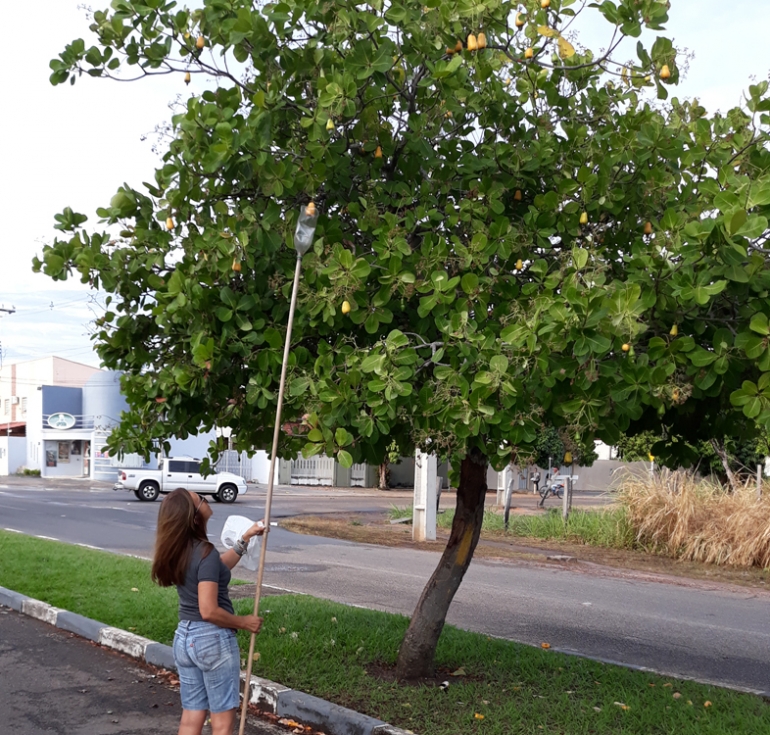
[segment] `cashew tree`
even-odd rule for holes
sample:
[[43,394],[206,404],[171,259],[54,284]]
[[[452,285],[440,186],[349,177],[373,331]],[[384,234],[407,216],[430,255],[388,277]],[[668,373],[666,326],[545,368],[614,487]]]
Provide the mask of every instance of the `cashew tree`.
[[[238,449],[269,445],[295,259],[291,244],[299,208],[312,200],[321,212],[314,245],[305,258],[289,365],[289,383],[280,456],[326,454],[343,463],[381,464],[393,442],[405,455],[419,447],[451,459],[457,501],[450,538],[413,614],[398,657],[398,675],[413,678],[429,674],[447,611],[473,556],[482,525],[487,468],[534,455],[542,428],[553,427],[580,446],[599,438],[611,444],[638,421],[697,420],[702,407],[724,418],[759,427],[770,425],[770,329],[768,84],[750,86],[743,107],[712,116],[695,100],[667,99],[679,75],[676,49],[664,35],[668,0],[605,0],[589,4],[566,0],[281,0],[206,0],[190,11],[169,0],[113,0],[110,9],[92,13],[92,41],[75,40],[51,64],[54,85],[86,76],[151,83],[155,75],[176,75],[183,94],[190,79],[209,78],[204,92],[188,92],[174,115],[162,162],[149,183],[121,186],[90,228],[83,215],[66,208],[56,217],[61,236],[45,247],[33,267],[58,280],[75,276],[107,293],[107,310],[97,321],[94,342],[104,366],[124,371],[123,386],[130,408],[109,440],[112,450],[151,452],[169,435],[231,426]],[[580,44],[580,25],[606,29],[605,50],[596,53]]]

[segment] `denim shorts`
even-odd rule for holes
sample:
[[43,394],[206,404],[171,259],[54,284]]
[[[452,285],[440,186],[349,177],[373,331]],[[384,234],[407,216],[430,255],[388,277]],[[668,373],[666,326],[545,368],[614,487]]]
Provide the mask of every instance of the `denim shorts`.
[[213,713],[224,712],[239,707],[240,681],[240,655],[235,632],[206,622],[190,621],[180,621],[174,637],[173,652],[179,675],[182,705],[185,710],[207,710]]

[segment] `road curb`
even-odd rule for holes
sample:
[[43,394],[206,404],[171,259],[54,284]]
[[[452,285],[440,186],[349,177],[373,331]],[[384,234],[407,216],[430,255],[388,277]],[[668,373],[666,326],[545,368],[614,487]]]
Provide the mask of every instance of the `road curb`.
[[[252,674],[249,689],[250,702],[280,717],[295,719],[324,730],[330,735],[410,735],[410,731],[403,730],[377,719]],[[106,648],[117,651],[154,666],[176,671],[172,648],[166,645],[48,604],[0,586],[0,604],[66,631],[98,643]],[[241,680],[245,682],[245,672],[241,673]]]

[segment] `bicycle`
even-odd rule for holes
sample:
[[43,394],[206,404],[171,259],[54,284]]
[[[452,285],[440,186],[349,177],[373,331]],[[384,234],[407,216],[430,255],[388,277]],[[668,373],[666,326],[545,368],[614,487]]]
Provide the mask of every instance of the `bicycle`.
[[549,495],[562,499],[564,495],[565,486],[562,481],[549,482],[549,477],[546,475],[546,483],[542,489],[539,487],[540,479],[539,475],[532,480],[535,485],[535,489],[540,495],[541,499],[539,503],[539,507],[544,507],[544,503]]

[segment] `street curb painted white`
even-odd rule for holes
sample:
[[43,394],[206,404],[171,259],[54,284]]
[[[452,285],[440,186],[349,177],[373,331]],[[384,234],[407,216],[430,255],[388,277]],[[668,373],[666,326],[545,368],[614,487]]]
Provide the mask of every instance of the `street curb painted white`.
[[154,643],[154,641],[120,629],[112,627],[104,627],[100,632],[98,643],[103,646],[126,654],[134,658],[145,660],[145,651],[148,645]]
[[[297,690],[293,690],[278,683],[252,675],[249,690],[249,701],[279,716],[299,720],[328,731],[328,735],[410,735],[409,731],[403,730],[371,717]],[[176,671],[171,647],[50,605],[46,603],[20,594],[0,586],[0,604],[54,626],[98,643],[104,647],[120,652],[149,664]],[[241,681],[245,683],[245,673],[241,672]]]
[[61,610],[41,601],[30,598],[26,598],[22,603],[20,611],[24,614],[55,626],[58,614]]

